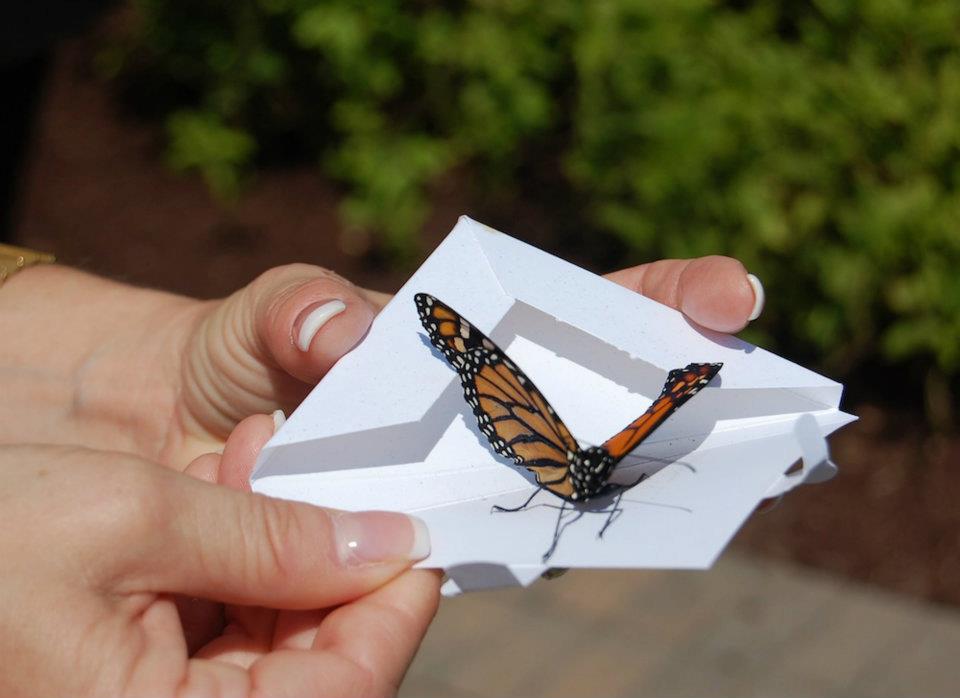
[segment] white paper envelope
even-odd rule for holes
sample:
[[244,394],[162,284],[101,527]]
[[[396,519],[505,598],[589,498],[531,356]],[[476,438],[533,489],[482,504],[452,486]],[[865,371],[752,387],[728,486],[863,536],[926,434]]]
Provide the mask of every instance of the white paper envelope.
[[[758,502],[800,484],[828,479],[836,469],[828,459],[825,436],[855,418],[838,410],[842,385],[738,339],[696,327],[677,312],[465,217],[380,314],[363,342],[332,369],[262,451],[251,480],[255,491],[344,510],[387,509],[416,514],[428,522],[433,554],[420,565],[447,569],[446,593],[534,581],[547,567],[708,568]],[[646,472],[648,479],[624,494],[616,517],[598,539],[610,513],[610,498],[565,511],[563,531],[548,562],[543,557],[553,541],[562,499],[542,490],[525,510],[509,513],[491,511],[491,506],[518,507],[537,489],[532,473],[495,454],[478,428],[455,372],[432,346],[420,322],[413,297],[423,291],[448,303],[501,347],[535,383],[583,446],[600,444],[643,413],[662,388],[668,371],[692,363],[723,362],[721,373],[621,462],[612,481],[630,483]],[[799,459],[804,467],[788,476],[783,473]]]

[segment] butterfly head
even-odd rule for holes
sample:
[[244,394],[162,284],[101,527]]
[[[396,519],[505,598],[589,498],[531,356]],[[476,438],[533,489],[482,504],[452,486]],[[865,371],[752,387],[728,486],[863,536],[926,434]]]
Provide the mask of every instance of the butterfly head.
[[604,489],[616,463],[607,450],[599,446],[593,446],[580,450],[571,457],[569,468],[569,477],[575,493],[570,498],[578,501],[586,501]]

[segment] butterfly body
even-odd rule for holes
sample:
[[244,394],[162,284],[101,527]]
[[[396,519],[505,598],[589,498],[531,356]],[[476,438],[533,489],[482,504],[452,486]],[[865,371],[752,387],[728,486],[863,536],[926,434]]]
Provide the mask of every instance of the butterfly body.
[[419,317],[432,343],[459,374],[466,402],[471,406],[479,428],[496,452],[531,471],[540,486],[568,502],[579,503],[624,488],[608,481],[619,462],[681,405],[707,384],[720,369],[721,364],[693,364],[671,371],[660,395],[643,415],[601,445],[582,448],[534,384],[500,348],[452,308],[430,295],[419,292],[415,297]]

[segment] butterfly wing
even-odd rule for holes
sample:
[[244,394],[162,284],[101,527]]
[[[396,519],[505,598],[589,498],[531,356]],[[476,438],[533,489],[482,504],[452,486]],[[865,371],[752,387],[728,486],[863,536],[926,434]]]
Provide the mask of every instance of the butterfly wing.
[[619,461],[634,449],[682,405],[712,380],[722,367],[722,363],[705,363],[703,364],[690,364],[683,369],[675,369],[670,372],[661,393],[646,412],[620,432],[609,439],[602,445],[615,461]]
[[540,485],[563,497],[569,497],[574,491],[568,475],[570,458],[580,448],[565,425],[534,384],[501,349],[452,308],[430,295],[421,293],[414,296],[419,315],[432,344],[441,352],[460,377],[466,399],[477,419],[479,427],[497,453],[527,468],[534,473]]

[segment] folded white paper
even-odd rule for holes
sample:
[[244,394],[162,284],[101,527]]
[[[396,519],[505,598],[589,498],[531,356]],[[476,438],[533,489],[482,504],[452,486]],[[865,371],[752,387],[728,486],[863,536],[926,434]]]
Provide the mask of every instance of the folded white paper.
[[[251,479],[254,491],[341,509],[387,509],[416,514],[428,522],[433,552],[420,566],[447,569],[446,593],[534,581],[546,567],[708,568],[761,499],[782,495],[797,484],[825,480],[836,470],[828,458],[825,436],[855,418],[838,410],[842,385],[736,338],[696,327],[679,313],[465,217],[380,314],[362,344],[339,361],[263,449]],[[542,557],[553,541],[561,499],[541,491],[524,511],[492,512],[491,506],[519,506],[537,488],[531,473],[494,454],[463,397],[459,377],[427,340],[412,297],[424,291],[445,301],[504,349],[535,383],[583,446],[600,444],[644,412],[661,390],[668,371],[692,363],[723,362],[721,373],[621,462],[612,481],[630,483],[646,472],[650,477],[623,495],[618,516],[598,539],[610,511],[610,498],[566,509],[557,546],[547,564]],[[786,476],[785,471],[799,459],[804,467]]]

